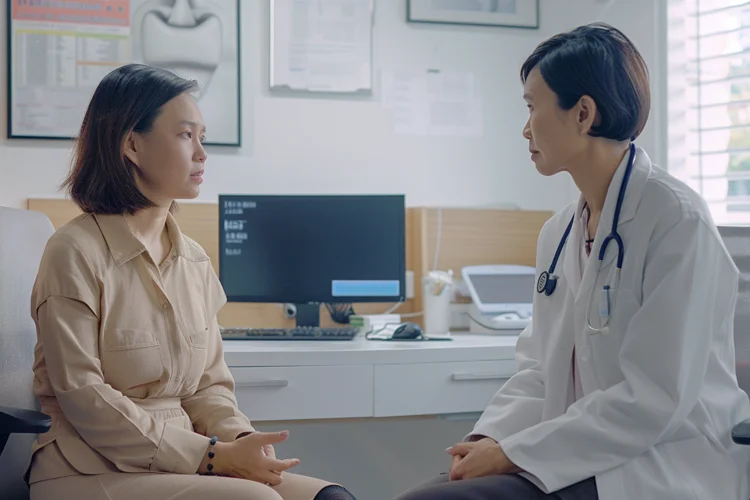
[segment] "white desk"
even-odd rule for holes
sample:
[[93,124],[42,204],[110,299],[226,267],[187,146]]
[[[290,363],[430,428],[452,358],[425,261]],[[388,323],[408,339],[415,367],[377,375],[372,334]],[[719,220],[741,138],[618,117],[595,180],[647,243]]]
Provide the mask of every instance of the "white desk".
[[517,336],[456,335],[452,341],[389,342],[367,340],[360,338],[349,341],[224,341],[225,357],[236,382],[236,392],[240,408],[253,420],[294,420],[409,416],[482,411],[495,392],[516,370],[514,355]]
[[346,341],[224,341],[225,357],[235,379],[238,404],[261,431],[290,429],[290,440],[276,447],[280,458],[298,457],[302,463],[294,471],[343,483],[361,500],[386,500],[445,470],[449,463],[445,448],[460,440],[498,389],[515,371],[514,353],[517,337],[459,334],[452,341],[400,342],[369,341],[362,339]]
[[454,333],[451,341],[369,341],[359,337],[349,341],[258,341],[224,340],[225,358],[230,367],[292,365],[305,366],[339,364],[379,364],[436,362],[445,361],[469,361],[479,359],[513,359],[518,331],[513,335],[486,335],[462,333]]

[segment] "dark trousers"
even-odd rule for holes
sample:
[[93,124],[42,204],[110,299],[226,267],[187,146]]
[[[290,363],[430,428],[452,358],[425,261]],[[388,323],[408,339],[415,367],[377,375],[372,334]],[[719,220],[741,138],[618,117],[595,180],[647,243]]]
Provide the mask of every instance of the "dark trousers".
[[533,484],[521,476],[514,474],[498,475],[466,480],[450,481],[448,474],[443,474],[399,496],[396,500],[598,500],[598,495],[595,479],[591,478],[558,491],[551,494],[544,493]]

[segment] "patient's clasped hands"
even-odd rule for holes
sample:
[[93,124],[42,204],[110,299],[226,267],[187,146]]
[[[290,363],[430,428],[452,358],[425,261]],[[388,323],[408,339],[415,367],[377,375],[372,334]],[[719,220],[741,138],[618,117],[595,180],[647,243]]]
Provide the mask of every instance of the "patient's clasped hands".
[[[213,465],[213,472],[218,475],[248,479],[272,486],[278,486],[282,481],[282,473],[299,464],[299,459],[290,459],[280,460],[275,457],[275,452],[272,445],[286,440],[289,434],[287,431],[272,433],[255,432],[240,438],[233,442],[217,442],[215,446],[215,457],[210,461]],[[198,469],[200,473],[206,473],[209,460],[206,456]]]

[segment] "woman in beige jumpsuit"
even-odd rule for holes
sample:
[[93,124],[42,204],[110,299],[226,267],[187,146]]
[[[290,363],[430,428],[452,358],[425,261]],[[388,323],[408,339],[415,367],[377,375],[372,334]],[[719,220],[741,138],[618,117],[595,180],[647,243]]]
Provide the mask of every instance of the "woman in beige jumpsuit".
[[224,360],[216,315],[227,300],[206,253],[197,243],[181,233],[171,214],[175,199],[197,198],[207,156],[202,144],[205,133],[201,114],[191,93],[197,85],[160,69],[128,64],[105,76],[94,94],[83,123],[70,176],[64,185],[84,213],[57,231],[46,247],[32,296],[32,313],[38,332],[34,370],[34,389],[43,411],[52,417],[52,429],[37,439],[28,476],[32,500],[120,500],[138,498],[181,500],[342,500],[354,498],[341,486],[285,472],[299,463],[296,459],[276,460],[273,444],[285,440],[288,433],[258,433],[237,407],[232,376]]

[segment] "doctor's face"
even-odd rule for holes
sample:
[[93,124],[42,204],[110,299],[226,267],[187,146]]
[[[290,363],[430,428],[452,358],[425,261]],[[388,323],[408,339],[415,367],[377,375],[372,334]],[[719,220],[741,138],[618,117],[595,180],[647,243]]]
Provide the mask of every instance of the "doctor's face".
[[543,175],[550,176],[567,169],[577,155],[581,153],[585,145],[581,136],[576,107],[568,111],[563,110],[559,105],[557,96],[546,83],[538,67],[535,67],[529,74],[524,85],[524,95],[529,111],[529,118],[523,130],[523,135],[529,142],[529,151],[538,171]]

